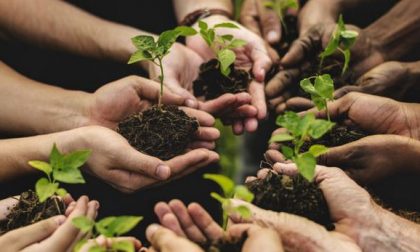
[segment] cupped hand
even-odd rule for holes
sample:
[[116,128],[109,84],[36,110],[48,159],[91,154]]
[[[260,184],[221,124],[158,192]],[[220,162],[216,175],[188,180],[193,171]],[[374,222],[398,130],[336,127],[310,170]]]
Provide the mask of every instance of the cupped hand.
[[[258,35],[250,31],[239,24],[222,16],[216,15],[201,19],[210,26],[220,23],[228,22],[233,23],[239,27],[239,29],[235,29],[221,28],[216,30],[217,35],[232,34],[236,39],[241,39],[247,42],[247,45],[241,48],[235,49],[236,57],[235,66],[251,71],[255,79],[250,83],[248,91],[252,98],[251,105],[253,105],[258,111],[256,119],[260,120],[266,117],[266,108],[263,82],[266,74],[271,69],[272,62],[264,42]],[[215,57],[214,53],[199,35],[195,35],[187,38],[186,41],[187,46],[199,54],[206,60],[209,60]]]
[[72,251],[72,248],[83,235],[72,223],[73,218],[80,216],[86,216],[92,219],[96,219],[97,211],[100,204],[96,201],[89,201],[88,197],[83,196],[76,202],[74,202],[70,210],[67,209],[68,217],[61,215],[50,218],[25,227],[20,228],[9,232],[0,237],[0,244],[4,251],[25,251],[29,252],[42,251]]
[[242,252],[264,251],[265,252],[280,252],[284,251],[281,240],[278,233],[274,230],[269,228],[262,227],[254,224],[235,224],[228,227],[227,232],[229,237],[235,239],[239,239],[245,234],[248,236],[244,243],[242,248]]
[[101,235],[94,239],[90,239],[77,251],[82,252],[84,252],[97,251],[92,249],[94,247],[98,247],[98,246],[104,249],[111,249],[113,244],[117,242],[123,242],[121,241],[132,243],[134,248],[134,251],[139,251],[141,250],[138,250],[142,248],[142,243],[137,239],[133,237],[123,237],[111,238]]
[[195,242],[215,241],[222,238],[224,233],[222,228],[218,225],[204,208],[196,203],[192,203],[187,206],[179,200],[172,200],[168,203],[162,202],[156,203],[154,210],[159,219],[160,223],[165,227],[171,230],[181,237],[185,237]]
[[[161,183],[170,179],[175,179],[218,160],[218,155],[214,152],[204,148],[193,149],[183,154],[166,161],[144,154],[134,149],[128,142],[128,141],[115,131],[99,126],[89,126],[75,129],[66,133],[66,138],[57,143],[59,148],[65,151],[77,149],[91,149],[92,153],[87,163],[86,170],[121,191],[129,193],[154,185]],[[210,137],[204,132],[199,130],[198,134],[200,138],[205,138]]]
[[184,237],[178,235],[171,230],[156,224],[151,224],[146,230],[146,236],[151,245],[147,252],[169,252],[178,251],[199,252],[204,252],[198,245],[189,240]]

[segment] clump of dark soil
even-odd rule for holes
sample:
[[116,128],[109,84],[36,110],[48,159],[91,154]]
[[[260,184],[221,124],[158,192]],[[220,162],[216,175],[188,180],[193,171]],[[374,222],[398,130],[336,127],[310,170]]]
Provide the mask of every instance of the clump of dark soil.
[[199,244],[202,249],[207,252],[241,252],[244,244],[248,236],[245,232],[239,239],[222,239],[215,241],[209,241],[205,243],[201,244]]
[[186,113],[175,106],[171,105],[162,105],[161,107],[155,106],[141,113],[133,115],[119,123],[117,131],[128,140],[131,146],[144,153],[164,160],[168,160],[184,152],[187,147],[193,140],[196,132],[199,126],[198,121],[194,118],[189,117]]
[[322,225],[329,230],[335,229],[331,220],[328,207],[322,192],[314,182],[310,182],[300,175],[301,174],[292,177],[285,175],[269,172],[266,178],[255,180],[246,184],[250,191],[254,193],[255,197],[253,203],[261,208],[278,212],[284,212],[294,214],[305,217]]
[[204,96],[206,100],[214,99],[226,93],[233,93],[246,92],[248,88],[249,84],[251,80],[250,74],[246,71],[241,69],[237,69],[231,64],[231,72],[229,77],[224,76],[220,71],[220,65],[217,59],[213,59],[203,64],[200,67],[200,71],[199,76],[193,83],[194,96]]
[[18,200],[16,205],[10,210],[10,212],[4,220],[0,220],[0,235],[9,231],[32,224],[45,219],[49,218],[53,216],[64,214],[66,208],[64,203],[61,199],[57,198],[50,198],[41,204],[35,192],[31,190],[28,191],[23,192]]
[[281,43],[277,45],[274,47],[279,54],[281,56],[285,55],[288,51],[292,43],[297,39],[299,35],[297,27],[297,17],[293,15],[287,14],[283,17],[282,28]]

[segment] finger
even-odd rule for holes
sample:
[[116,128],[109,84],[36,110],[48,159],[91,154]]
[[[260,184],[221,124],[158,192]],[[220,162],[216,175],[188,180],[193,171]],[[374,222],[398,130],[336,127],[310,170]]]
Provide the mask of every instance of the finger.
[[298,174],[298,171],[297,166],[293,163],[275,163],[273,166],[273,170],[279,173],[280,174],[284,174],[290,176],[294,176]]
[[171,200],[169,203],[170,208],[177,218],[184,232],[190,240],[197,242],[204,242],[207,240],[203,233],[200,230],[195,224],[192,219],[188,211],[186,206],[179,200]]
[[271,109],[275,109],[279,106],[287,101],[292,95],[292,93],[288,91],[286,91],[282,93],[282,95],[273,99],[269,100],[269,105]]
[[166,160],[166,164],[170,167],[171,167],[172,173],[175,175],[181,172],[187,168],[189,167],[193,167],[198,164],[202,163],[209,159],[210,159],[211,152],[209,150],[205,149],[195,149],[185,154],[178,156],[174,157],[174,158],[167,161]]
[[245,183],[245,184],[250,183],[258,179],[256,178],[258,177],[252,176],[248,176],[247,178],[246,176]]
[[354,157],[358,149],[358,141],[357,141],[343,145],[335,147],[329,148],[327,153],[324,154],[318,157],[318,163],[321,165],[338,167],[342,168],[347,167],[351,167],[352,163],[353,163]]
[[266,8],[263,3],[262,1],[257,1],[257,4],[260,16],[260,19],[262,30],[263,35],[265,40],[271,44],[274,44],[279,42],[280,41],[281,31],[280,21],[279,17],[275,12],[273,9]]
[[71,195],[72,194],[67,193],[63,198],[62,196],[62,199],[65,205],[67,206],[73,202],[75,202],[75,201]]
[[239,20],[242,25],[243,25],[248,29],[260,36],[261,36],[260,27],[259,23],[256,18],[258,15],[258,9],[257,4],[255,0],[246,0],[248,1],[244,1],[241,9],[240,20]]
[[251,133],[256,131],[258,127],[258,121],[254,118],[246,118],[244,121],[245,131],[246,129],[246,131]]
[[256,117],[258,112],[256,108],[254,106],[250,105],[246,104],[248,105],[243,105],[235,109],[235,110],[228,114],[226,114],[222,117],[225,119],[225,118],[228,119],[228,118],[233,119],[240,119],[250,117]]
[[214,125],[215,124],[215,120],[214,117],[209,114],[209,113],[195,109],[184,107],[179,108],[181,109],[188,115],[197,119],[199,123],[200,126],[205,126],[210,127]]
[[120,158],[120,163],[123,164],[121,168],[129,171],[144,175],[160,180],[165,180],[170,177],[171,173],[170,167],[161,160],[155,157],[150,156],[142,153],[138,151],[133,148],[130,148],[121,153]]
[[305,56],[310,55],[310,54],[314,49],[314,45],[318,43],[320,43],[320,38],[316,37],[314,40],[313,35],[314,34],[308,33],[304,35],[293,42],[289,50],[284,56],[281,60],[281,64],[286,67],[290,67],[295,66],[302,62],[305,58]]
[[243,246],[242,252],[260,251],[275,252],[279,252],[283,251],[282,243],[277,232],[272,229],[268,228],[263,228],[256,225],[248,224],[236,224],[229,228],[228,232],[231,237],[241,238],[244,232],[246,232],[248,237]]
[[202,141],[213,141],[217,140],[220,136],[220,132],[218,129],[211,127],[199,127],[197,131],[195,133],[195,139]]
[[268,162],[272,164],[278,162],[284,162],[285,160],[285,158],[282,153],[277,150],[268,150],[265,154],[267,161]]
[[184,103],[182,104],[176,104],[179,105],[184,105],[188,107],[195,108],[199,107],[198,106],[198,102],[195,96],[189,91],[182,87],[175,75],[174,76],[166,75],[165,78],[164,96],[162,98],[162,102],[165,104],[173,104],[165,100],[165,95],[168,94],[175,94],[184,99]]
[[195,149],[203,148],[211,150],[214,150],[216,146],[216,143],[214,142],[199,141],[195,141],[195,142],[189,144],[188,147],[188,148],[192,150]]
[[[360,96],[362,94],[354,92],[352,92],[332,102],[328,102],[328,108],[331,119],[334,119],[341,116],[342,115],[346,115],[349,111],[351,107]],[[315,108],[308,110],[307,113],[313,113],[315,114],[317,118],[326,118],[327,114],[325,110],[319,111]]]
[[302,111],[310,109],[314,107],[314,105],[312,101],[306,98],[300,97],[293,97],[286,101],[286,107],[288,110],[297,111]]
[[251,44],[249,44],[251,51],[251,55],[250,55],[253,62],[252,72],[257,82],[264,82],[266,73],[271,69],[272,63],[271,59],[269,56],[264,43],[261,39],[258,39],[257,41]]
[[192,203],[188,205],[188,212],[193,220],[193,221],[209,240],[213,241],[221,239],[223,236],[223,230],[213,219],[207,211],[198,204],[196,203]]
[[19,196],[13,196],[15,197],[10,197],[0,201],[0,220],[6,219],[12,208],[15,207],[18,202]]
[[345,86],[336,90],[334,93],[334,98],[337,99],[341,98],[342,97],[351,92],[359,92],[366,93],[363,89],[363,87],[359,86],[358,86],[349,85]]
[[186,235],[179,221],[175,215],[175,214],[171,212],[163,216],[161,223],[162,225],[172,231],[178,235],[182,237],[187,237],[187,233]]
[[48,237],[58,229],[66,220],[65,216],[59,215],[61,216],[55,216],[38,222],[34,224],[30,225],[10,231],[2,236],[8,243],[13,244],[13,247],[16,248],[16,251],[19,251],[27,247],[32,244],[36,244]]
[[265,179],[267,176],[271,171],[271,170],[267,168],[262,168],[264,169],[260,169],[257,173],[257,178],[260,179]]
[[244,126],[242,120],[235,120],[232,126],[233,133],[236,135],[241,135],[244,131]]
[[255,107],[256,107],[258,112],[257,115],[257,119],[260,120],[264,119],[267,115],[267,108],[265,98],[264,86],[263,83],[252,80],[249,86],[249,93],[251,94],[252,98],[251,104]]
[[287,108],[286,103],[280,103],[275,109],[276,116],[277,115],[279,115],[284,113]]
[[225,94],[215,99],[210,100],[205,102],[200,102],[199,105],[199,109],[208,113],[219,116],[220,115],[225,113],[225,111],[234,109],[235,105],[237,101],[237,97],[233,94]]
[[155,250],[164,252],[175,251],[182,251],[197,252],[202,251],[197,245],[183,238],[177,236],[176,234],[169,230],[156,224],[151,224],[146,230],[146,236],[149,241]]
[[297,79],[298,79],[301,73],[301,71],[297,68],[293,68],[291,69],[286,69],[281,71],[274,76],[267,84],[265,88],[266,95],[271,98],[274,97],[278,96],[283,92],[290,86],[295,83],[297,83]]

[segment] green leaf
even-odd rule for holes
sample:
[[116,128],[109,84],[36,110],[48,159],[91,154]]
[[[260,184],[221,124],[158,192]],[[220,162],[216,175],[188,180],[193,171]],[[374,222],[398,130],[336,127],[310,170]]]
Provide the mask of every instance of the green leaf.
[[225,23],[220,23],[215,25],[214,28],[229,28],[240,29],[238,28],[240,27],[235,24],[228,22],[223,22]]
[[316,76],[315,81],[314,87],[319,96],[320,96],[326,99],[332,100],[333,98],[334,88],[334,84],[333,80],[329,74],[322,74],[324,75]]
[[323,145],[313,145],[309,148],[308,152],[312,154],[315,158],[327,152],[328,150],[328,148]]
[[300,87],[307,93],[313,95],[318,95],[317,91],[315,90],[314,86],[309,78],[306,78],[300,81]]
[[250,191],[249,190],[246,186],[240,185],[239,185],[235,187],[235,198],[237,198],[243,200],[247,202],[252,202],[254,198],[254,194]]
[[146,60],[150,60],[152,59],[152,55],[149,52],[145,51],[139,50],[132,54],[127,64],[131,64],[142,61]]
[[91,150],[78,150],[80,151],[75,151],[65,155],[63,159],[63,164],[65,168],[73,169],[77,169],[81,167],[84,163],[85,164],[91,154]]
[[58,188],[59,184],[57,183],[50,183],[47,178],[41,178],[36,182],[35,187],[36,193],[41,203],[48,199],[49,197],[53,196],[56,191]]
[[207,30],[208,28],[208,24],[207,23],[200,20],[199,19],[198,24],[200,29],[203,30]]
[[88,241],[88,240],[84,238],[84,239],[79,240],[75,245],[73,249],[74,252],[79,252],[82,248]]
[[326,108],[326,102],[325,98],[321,97],[322,96],[317,96],[311,95],[311,99],[317,108],[318,110],[322,110]]
[[284,114],[277,117],[276,122],[277,125],[283,127],[287,129],[294,135],[295,135],[297,126],[300,120],[300,118],[297,114],[297,113],[290,111],[286,111]]
[[132,42],[135,47],[141,51],[146,51],[153,50],[156,46],[156,45],[154,37],[146,35],[140,35],[132,38],[131,39]]
[[42,161],[29,161],[28,164],[34,168],[44,172],[48,177],[51,174],[52,170],[52,168],[50,164],[46,162]]
[[227,199],[223,197],[217,193],[213,192],[212,193],[211,191],[210,196],[218,201],[223,205],[227,202]]
[[300,120],[296,128],[296,135],[300,136],[304,136],[308,134],[307,133],[311,125],[315,120],[315,115],[312,113],[306,113]]
[[351,54],[349,49],[347,49],[343,51],[344,59],[344,65],[342,70],[342,74],[344,74],[347,70],[349,66]]
[[72,224],[77,228],[80,229],[81,232],[84,233],[90,232],[93,228],[95,224],[95,222],[91,219],[85,216],[78,216],[80,217],[76,217],[72,220]]
[[57,147],[55,143],[54,143],[50,154],[49,161],[50,159],[50,164],[53,168],[54,170],[57,167],[61,167],[62,165],[62,158],[65,156],[61,154]]
[[58,188],[56,192],[57,195],[61,197],[63,197],[69,193],[63,188]]
[[285,159],[292,160],[293,156],[294,156],[294,152],[293,149],[287,146],[283,146],[285,145],[281,146],[281,150],[282,154],[287,158]]
[[226,197],[230,197],[233,195],[234,191],[234,187],[235,185],[233,181],[229,178],[223,175],[217,174],[211,174],[207,173],[203,175],[203,178],[211,180],[218,184],[221,188],[225,196]]
[[135,251],[134,244],[132,242],[128,241],[117,241],[113,240],[112,242],[111,249],[112,247],[113,251],[124,252],[133,252]]
[[81,184],[85,183],[85,181],[81,172],[79,169],[74,169],[66,167],[64,167],[62,168],[53,170],[53,177],[58,181],[70,184]]
[[161,55],[159,56],[163,56],[166,55],[169,51],[170,47],[174,44],[179,35],[179,32],[174,30],[169,30],[160,34],[160,35],[157,42],[158,46],[159,47],[163,49]]
[[82,151],[77,151],[70,153],[66,155],[62,158],[62,166],[53,169],[53,175],[55,179],[61,182],[73,184],[82,183],[86,183],[79,168],[85,163],[91,154],[91,150],[80,150]]
[[223,35],[220,37],[224,40],[228,41],[232,41],[233,37],[234,39],[233,35],[227,34],[228,35]]
[[128,232],[134,228],[143,218],[144,217],[138,216],[117,216],[108,226],[108,230],[114,235],[119,236]]
[[232,49],[237,48],[239,48],[244,46],[248,43],[246,41],[239,39],[235,39],[229,44],[228,48]]
[[281,0],[282,6],[282,10],[285,11],[290,8],[291,9],[298,9],[299,7],[299,5],[298,0],[283,0],[282,2]]
[[294,137],[287,133],[280,133],[275,135],[270,138],[269,143],[280,142],[292,141],[294,138]]
[[113,216],[111,216],[103,219],[96,223],[95,226],[96,230],[101,234],[107,237],[113,237],[113,233],[112,232],[108,230],[109,225],[117,218]]
[[309,181],[313,181],[312,180],[315,174],[316,160],[314,156],[310,153],[309,154],[308,152],[301,155],[300,155],[294,159],[295,162],[301,175]]
[[314,121],[308,131],[308,134],[314,139],[318,139],[333,128],[335,124],[326,120],[320,119],[318,119]]
[[189,36],[196,35],[197,33],[197,31],[193,28],[186,26],[179,26],[175,28],[175,32],[176,31],[179,33],[178,36]]
[[221,73],[226,76],[229,76],[230,72],[230,67],[235,61],[236,57],[235,53],[231,50],[227,49],[222,49],[224,50],[219,51],[217,57],[221,65]]
[[98,245],[93,245],[95,246],[90,247],[88,251],[89,252],[107,252],[107,249],[102,246]]
[[248,219],[252,217],[252,213],[250,209],[246,206],[242,206],[244,205],[240,206],[234,208],[234,212],[238,213],[243,219]]
[[269,8],[274,8],[274,3],[270,0],[269,1],[265,1],[264,3],[264,7]]

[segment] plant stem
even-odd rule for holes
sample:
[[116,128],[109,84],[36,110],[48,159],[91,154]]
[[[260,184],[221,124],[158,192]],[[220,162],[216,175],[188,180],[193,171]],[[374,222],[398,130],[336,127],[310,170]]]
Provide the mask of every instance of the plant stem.
[[327,117],[328,121],[331,122],[331,121],[330,115],[327,103],[327,100],[325,100],[325,105]]
[[54,197],[54,202],[59,214],[60,215],[64,213],[61,213],[61,211],[57,201],[57,199],[58,198]]
[[162,59],[158,57],[159,64],[158,65],[160,69],[160,75],[161,73],[159,80],[160,78],[160,92],[158,102],[158,107],[160,108],[162,104],[163,88],[164,74],[163,70]]

